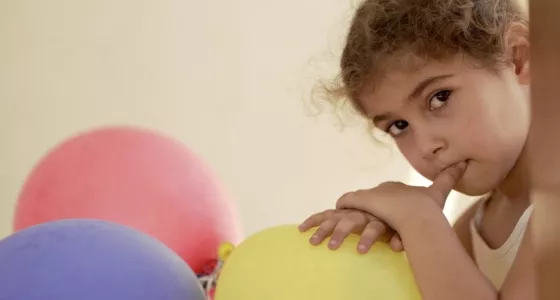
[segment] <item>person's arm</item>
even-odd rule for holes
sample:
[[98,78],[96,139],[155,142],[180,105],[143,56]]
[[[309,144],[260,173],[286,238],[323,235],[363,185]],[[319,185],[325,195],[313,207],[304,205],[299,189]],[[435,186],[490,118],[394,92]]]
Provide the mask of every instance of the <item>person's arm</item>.
[[557,131],[560,127],[560,105],[558,85],[560,78],[560,19],[558,15],[560,11],[560,1],[542,0],[529,0],[530,7],[531,76],[532,122],[527,147],[529,157],[528,166],[530,171],[531,197],[535,204],[535,209],[533,215],[533,240],[534,244],[538,300],[560,299],[560,286],[557,281],[560,276],[560,238],[558,234],[560,227],[560,174],[560,138]]
[[424,218],[417,218],[399,232],[418,285],[425,300],[446,300],[450,299],[459,300],[494,300],[499,299],[499,295],[487,278],[481,273],[470,256],[465,250],[461,242],[443,214],[426,214]]
[[[535,300],[535,281],[533,261],[533,252],[531,246],[528,228],[511,269],[501,291],[497,291],[488,279],[483,275],[465,249],[468,244],[462,244],[460,237],[452,229],[444,218],[433,215],[420,222],[416,221],[400,232],[406,252],[409,259],[419,287],[425,300],[463,299],[476,300]],[[467,225],[466,218],[464,223],[457,223],[454,230],[459,230]],[[474,213],[475,205],[471,211],[467,211],[467,215]]]
[[435,179],[430,187],[416,187],[397,182],[386,182],[372,189],[360,190],[348,194],[337,201],[336,208],[358,210],[380,219],[397,232],[400,236],[421,294],[424,300],[494,300],[498,299],[517,300],[533,300],[525,298],[502,298],[487,278],[476,266],[441,210],[447,196],[462,174],[465,166],[460,164],[443,170]]

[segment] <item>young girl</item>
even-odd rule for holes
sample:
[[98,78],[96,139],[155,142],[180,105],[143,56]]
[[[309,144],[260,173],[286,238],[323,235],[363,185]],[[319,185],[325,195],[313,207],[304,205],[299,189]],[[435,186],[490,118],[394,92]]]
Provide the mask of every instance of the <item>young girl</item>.
[[[405,248],[423,298],[428,300],[535,299],[532,250],[527,226],[532,210],[527,183],[524,149],[530,126],[528,22],[524,11],[516,0],[365,0],[357,10],[351,25],[341,60],[341,84],[331,91],[335,95],[344,95],[362,116],[393,137],[399,149],[418,172],[434,182],[430,187],[415,187],[393,182],[384,183],[374,188],[348,193],[337,201],[336,208],[313,215],[299,227],[303,231],[318,227],[310,242],[317,245],[330,236],[329,247],[336,250],[350,232],[361,234],[358,252],[366,252],[374,242],[385,236],[392,236],[390,243],[396,252]],[[470,195],[486,195],[451,227],[441,210],[451,189]]]

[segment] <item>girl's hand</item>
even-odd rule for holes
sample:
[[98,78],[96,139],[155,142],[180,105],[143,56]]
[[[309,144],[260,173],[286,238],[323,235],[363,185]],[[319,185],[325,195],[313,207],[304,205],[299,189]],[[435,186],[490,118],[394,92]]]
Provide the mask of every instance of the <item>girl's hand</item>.
[[382,238],[388,238],[394,251],[402,251],[403,249],[400,237],[383,222],[370,214],[354,209],[338,209],[336,210],[328,210],[312,215],[299,226],[300,231],[306,231],[314,227],[319,227],[310,240],[311,244],[317,245],[324,241],[327,237],[331,236],[328,247],[333,250],[338,248],[349,234],[354,233],[362,235],[356,250],[361,253],[366,253],[376,241]]
[[360,234],[361,238],[358,247],[358,252],[365,254],[378,239],[386,237],[390,240],[390,244],[394,251],[403,251],[403,245],[400,237],[391,227],[399,225],[418,214],[427,207],[434,207],[439,210],[443,209],[446,198],[461,176],[465,167],[465,163],[460,163],[441,172],[430,187],[416,187],[394,182],[388,182],[371,189],[347,193],[338,200],[336,210],[328,210],[315,214],[310,217],[299,226],[300,231],[306,231],[314,227],[319,227],[310,241],[313,245],[318,245],[330,235],[329,248],[337,249],[347,236],[352,233]]
[[411,224],[419,217],[427,216],[426,212],[435,209],[442,210],[447,197],[462,175],[466,166],[464,162],[458,164],[451,166],[441,172],[434,180],[432,185],[428,187],[423,187],[411,186],[397,182],[386,182],[372,189],[362,190],[349,194],[339,199],[336,206],[337,209],[356,209],[370,214],[378,218],[383,221],[399,233],[407,224]]

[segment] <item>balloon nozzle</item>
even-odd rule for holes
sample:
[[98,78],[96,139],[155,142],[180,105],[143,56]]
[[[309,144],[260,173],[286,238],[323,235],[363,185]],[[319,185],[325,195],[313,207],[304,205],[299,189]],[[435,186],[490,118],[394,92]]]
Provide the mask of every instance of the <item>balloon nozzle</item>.
[[219,274],[225,262],[228,258],[235,247],[234,245],[228,242],[223,242],[218,248],[217,254],[218,258],[212,271],[207,275],[199,276],[199,280],[205,293],[207,298],[209,299],[213,289],[215,288]]

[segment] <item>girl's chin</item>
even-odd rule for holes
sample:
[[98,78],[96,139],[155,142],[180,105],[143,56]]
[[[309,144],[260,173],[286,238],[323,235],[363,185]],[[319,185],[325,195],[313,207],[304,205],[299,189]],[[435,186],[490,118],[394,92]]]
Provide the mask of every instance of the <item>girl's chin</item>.
[[487,178],[490,176],[482,176],[475,174],[465,172],[463,176],[459,181],[455,188],[457,192],[470,196],[481,196],[486,194],[490,192],[496,188],[496,184],[494,182],[500,180],[491,180],[491,178]]

